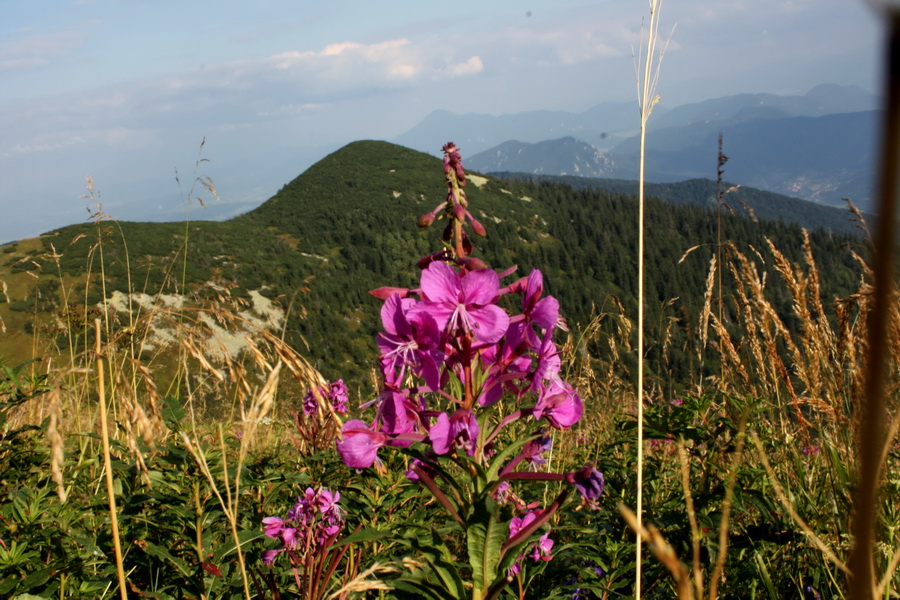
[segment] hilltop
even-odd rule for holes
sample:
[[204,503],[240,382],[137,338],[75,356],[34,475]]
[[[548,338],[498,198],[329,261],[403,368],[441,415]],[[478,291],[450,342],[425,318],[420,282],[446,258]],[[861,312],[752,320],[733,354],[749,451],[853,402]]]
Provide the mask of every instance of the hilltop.
[[[416,219],[442,201],[445,192],[440,161],[432,156],[384,142],[362,141],[350,144],[318,162],[253,211],[223,222],[159,223],[89,223],[62,228],[35,239],[5,245],[0,279],[10,284],[0,314],[9,330],[0,355],[27,359],[36,331],[45,343],[60,343],[60,313],[67,302],[92,310],[115,290],[187,297],[187,302],[199,303],[226,290],[250,317],[264,319],[261,297],[283,312],[284,320],[274,320],[289,342],[308,351],[325,375],[361,381],[373,362],[379,305],[367,292],[379,286],[416,286],[418,258],[438,249],[439,228],[419,229]],[[544,272],[548,291],[557,296],[573,329],[588,323],[594,310],[615,296],[632,315],[636,288],[635,247],[636,205],[632,195],[546,182],[513,181],[473,176],[468,190],[472,211],[486,226],[489,237],[475,240],[478,255],[498,270],[517,264],[519,276],[539,267]],[[677,297],[678,303],[666,309],[686,330],[680,341],[684,346],[705,286],[706,270],[716,236],[714,217],[707,207],[667,204],[652,199],[647,205],[649,240],[647,251],[648,322],[661,317],[662,306]],[[725,215],[722,238],[763,249],[768,237],[793,260],[800,260],[801,227],[785,222],[754,222],[744,217]],[[857,240],[821,229],[811,235],[829,296],[849,292],[857,278],[849,253],[842,246]],[[680,265],[677,261],[690,247],[702,246]],[[666,366],[674,376],[680,367]],[[93,278],[84,284],[89,267]]]

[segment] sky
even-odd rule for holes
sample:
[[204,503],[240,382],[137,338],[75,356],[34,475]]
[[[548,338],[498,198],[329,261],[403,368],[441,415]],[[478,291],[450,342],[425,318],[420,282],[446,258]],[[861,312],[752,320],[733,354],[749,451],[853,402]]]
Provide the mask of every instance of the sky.
[[[325,154],[357,139],[394,139],[436,110],[499,115],[541,109],[582,112],[605,101],[637,101],[634,61],[649,8],[648,0],[496,0],[440,2],[421,0],[255,0],[0,0],[0,244],[87,219],[94,202],[86,197],[88,176],[104,212],[120,219],[206,218],[193,198],[200,196],[218,217],[259,204]],[[657,90],[665,107],[745,92],[801,94],[821,83],[855,85],[879,93],[882,28],[875,12],[861,0],[662,0],[660,34],[668,40]],[[191,183],[204,176],[215,182],[218,200]]]

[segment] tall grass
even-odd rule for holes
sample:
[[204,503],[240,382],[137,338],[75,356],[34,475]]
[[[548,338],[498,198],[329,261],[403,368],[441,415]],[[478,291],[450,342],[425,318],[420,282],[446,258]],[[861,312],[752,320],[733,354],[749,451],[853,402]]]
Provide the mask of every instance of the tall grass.
[[[645,300],[644,287],[644,195],[647,125],[654,106],[659,100],[656,91],[660,73],[660,67],[665,48],[658,48],[659,36],[659,13],[662,0],[649,0],[649,17],[646,48],[642,45],[636,63],[643,63],[638,71],[638,93],[640,114],[638,196],[639,213],[638,222],[638,231],[637,350],[637,421],[637,491],[636,524],[638,531],[642,526],[643,504],[643,445],[644,373],[644,304]],[[641,541],[639,532],[636,547],[635,596],[641,598]]]
[[[243,597],[251,599],[250,578],[242,549],[247,535],[240,536],[240,499],[246,496],[244,466],[252,450],[283,444],[284,433],[274,433],[274,424],[288,421],[287,403],[275,404],[276,391],[299,401],[304,390],[324,384],[324,379],[301,354],[282,340],[286,313],[276,306],[255,307],[231,295],[232,285],[215,280],[191,289],[184,279],[169,293],[170,277],[159,290],[134,290],[129,268],[128,290],[106,289],[104,242],[118,227],[102,210],[90,179],[87,187],[95,209],[91,215],[97,231],[88,256],[80,310],[59,267],[60,254],[55,250],[43,259],[58,268],[62,309],[52,335],[44,339],[36,331],[34,352],[46,365],[45,375],[32,375],[36,384],[29,390],[17,371],[6,372],[28,398],[48,392],[49,402],[24,402],[3,406],[6,434],[39,427],[46,417],[46,433],[50,449],[50,473],[62,505],[70,500],[76,474],[82,472],[98,452],[103,458],[103,474],[119,598],[128,597],[127,566],[130,540],[121,540],[120,474],[113,474],[113,462],[127,461],[150,488],[160,477],[147,465],[159,462],[159,446],[182,442],[215,497],[230,528],[243,584]],[[226,438],[236,432],[239,438],[237,453],[229,464]],[[65,452],[72,439],[81,439],[79,455],[67,459]],[[207,457],[209,438],[217,440],[215,462]],[[289,383],[278,388],[282,368],[291,374]],[[198,528],[198,555],[205,562],[201,533]],[[87,298],[98,293],[102,301],[95,307]],[[0,387],[0,399],[7,400],[6,390]],[[182,420],[183,406],[188,409],[186,424]],[[180,251],[186,261],[186,245]],[[203,521],[215,513],[203,513]],[[83,241],[80,235],[71,244]]]

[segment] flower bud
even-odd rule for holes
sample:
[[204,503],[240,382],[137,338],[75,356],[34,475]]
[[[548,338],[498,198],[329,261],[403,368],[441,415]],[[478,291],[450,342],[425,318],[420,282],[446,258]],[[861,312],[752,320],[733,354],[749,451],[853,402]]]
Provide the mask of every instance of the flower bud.
[[467,215],[471,223],[473,231],[478,235],[483,237],[486,236],[486,231],[483,225],[477,220],[469,213],[467,211]]
[[381,300],[385,300],[395,294],[399,294],[403,298],[408,297],[410,290],[406,288],[402,288],[387,286],[368,291],[369,294]]

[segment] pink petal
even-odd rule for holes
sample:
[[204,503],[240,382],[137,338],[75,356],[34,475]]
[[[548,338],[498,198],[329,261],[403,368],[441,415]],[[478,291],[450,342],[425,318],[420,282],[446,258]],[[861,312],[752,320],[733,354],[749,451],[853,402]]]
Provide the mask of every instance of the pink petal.
[[403,313],[400,294],[393,294],[385,300],[380,312],[383,326],[385,331],[393,336],[400,335],[408,329],[405,316]]
[[455,304],[459,302],[460,281],[457,271],[449,265],[443,262],[433,262],[422,272],[421,281],[421,290],[425,297],[431,302]]
[[548,296],[538,301],[534,307],[530,315],[533,321],[540,327],[546,330],[554,328],[558,322],[559,314],[559,303],[557,299],[551,296]]
[[352,420],[345,423],[343,429],[343,439],[337,442],[337,450],[345,464],[352,468],[367,468],[372,466],[376,461],[378,449],[387,442],[386,434],[369,430],[366,424],[358,420]]
[[482,269],[471,271],[462,277],[460,284],[463,302],[468,305],[484,305],[493,304],[499,295],[499,277],[495,271],[488,269]]
[[523,306],[527,308],[529,306],[534,304],[543,292],[543,277],[541,271],[534,269],[529,275],[527,279],[526,287],[523,299]]
[[472,327],[474,335],[480,342],[489,343],[494,343],[500,340],[506,332],[509,324],[509,315],[502,309],[495,305],[489,305],[479,308],[469,308],[468,311],[472,321]]
[[432,443],[433,448],[436,453],[440,455],[446,454],[450,449],[450,420],[447,414],[442,412],[438,416],[436,421],[429,431],[429,438]]

